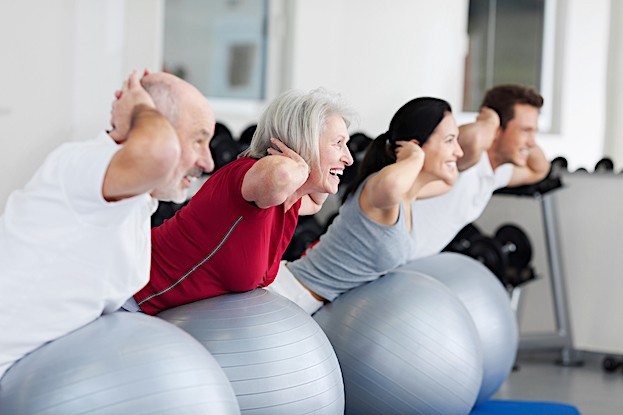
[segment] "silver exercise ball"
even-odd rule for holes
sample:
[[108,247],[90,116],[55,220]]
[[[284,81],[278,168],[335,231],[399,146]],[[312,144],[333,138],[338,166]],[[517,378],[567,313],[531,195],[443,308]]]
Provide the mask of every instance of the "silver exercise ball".
[[246,293],[228,294],[184,305],[161,312],[158,316],[187,331],[206,347],[222,367],[231,382],[243,414],[343,414],[344,402],[343,383],[339,364],[329,341],[316,322],[299,307],[289,300],[260,288]]
[[475,326],[467,311],[459,299],[443,284],[423,274],[393,272],[380,279],[347,292],[314,314],[314,318],[326,333],[334,347],[343,372],[346,401],[346,413],[357,414],[377,413],[442,414],[468,414],[476,399],[482,381],[482,355]]
[[416,260],[400,268],[402,270],[413,270],[430,276],[445,284],[459,297],[471,315],[479,334],[483,352],[483,382],[477,399],[478,403],[486,401],[493,395],[507,378],[515,362],[519,338],[516,316],[511,306],[509,294],[499,280],[491,271],[478,261],[464,255],[448,252],[444,252],[437,255]]
[[230,383],[212,356],[194,339],[182,330],[157,318],[135,313],[119,312],[103,316],[83,327],[43,346],[25,356],[10,368],[0,382],[0,414],[15,415],[53,415],[172,414],[193,415],[206,414],[239,414],[239,407]]

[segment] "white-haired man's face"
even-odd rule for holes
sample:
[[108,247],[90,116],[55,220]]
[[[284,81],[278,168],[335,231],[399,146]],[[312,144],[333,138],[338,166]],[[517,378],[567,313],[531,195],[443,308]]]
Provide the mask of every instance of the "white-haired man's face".
[[215,132],[215,121],[213,113],[206,99],[197,91],[191,91],[181,104],[179,110],[180,115],[176,127],[176,131],[181,147],[181,154],[179,163],[170,178],[152,192],[152,196],[160,200],[182,203],[187,200],[189,189],[194,181],[201,176],[204,172],[209,173],[214,169],[214,162],[210,150],[210,142]]

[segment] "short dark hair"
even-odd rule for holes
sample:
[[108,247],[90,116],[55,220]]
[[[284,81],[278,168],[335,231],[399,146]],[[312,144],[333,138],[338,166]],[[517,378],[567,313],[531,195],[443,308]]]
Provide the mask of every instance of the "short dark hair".
[[487,91],[482,103],[481,107],[488,107],[496,111],[500,118],[500,125],[504,130],[508,123],[515,115],[514,108],[516,104],[526,104],[539,109],[543,106],[543,97],[538,93],[536,89],[516,84],[506,84],[496,86]]

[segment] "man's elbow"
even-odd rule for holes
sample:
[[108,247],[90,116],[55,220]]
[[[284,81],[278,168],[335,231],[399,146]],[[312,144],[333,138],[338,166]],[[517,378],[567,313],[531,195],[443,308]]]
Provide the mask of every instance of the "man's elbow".
[[548,176],[551,169],[551,165],[548,163],[545,168],[541,169],[538,174],[538,181],[540,181],[544,179]]
[[551,163],[543,156],[539,163],[533,163],[531,169],[535,178],[535,182],[545,179],[548,175],[551,169]]

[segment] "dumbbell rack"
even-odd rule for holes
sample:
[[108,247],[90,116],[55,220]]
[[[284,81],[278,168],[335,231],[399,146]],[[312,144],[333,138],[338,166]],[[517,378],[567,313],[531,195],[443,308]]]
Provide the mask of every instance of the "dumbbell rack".
[[[561,350],[560,364],[566,366],[577,366],[582,364],[581,353],[573,349],[572,335],[567,297],[560,254],[559,235],[557,227],[555,199],[554,201],[553,191],[543,194],[538,194],[533,196],[539,201],[543,216],[544,232],[549,261],[548,265],[551,278],[552,293],[556,325],[556,329],[554,333],[524,335],[520,337],[519,350]],[[521,292],[521,285],[511,291],[511,303],[516,311],[518,309]]]

